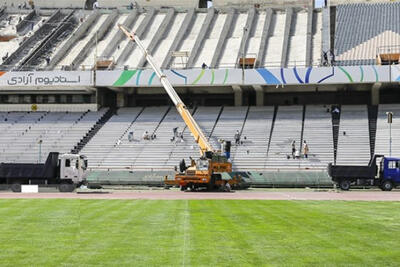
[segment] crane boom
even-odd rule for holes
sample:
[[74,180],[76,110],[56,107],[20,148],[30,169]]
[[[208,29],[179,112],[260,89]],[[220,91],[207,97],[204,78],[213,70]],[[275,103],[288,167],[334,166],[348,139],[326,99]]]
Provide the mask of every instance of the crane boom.
[[187,108],[184,103],[180,98],[166,76],[158,66],[154,62],[152,57],[144,47],[141,41],[134,33],[130,33],[125,27],[120,24],[118,26],[123,33],[134,42],[136,43],[144,55],[150,65],[159,79],[164,88],[184,121],[189,129],[200,149],[202,156],[208,151],[215,151],[211,145],[208,141],[201,129]]

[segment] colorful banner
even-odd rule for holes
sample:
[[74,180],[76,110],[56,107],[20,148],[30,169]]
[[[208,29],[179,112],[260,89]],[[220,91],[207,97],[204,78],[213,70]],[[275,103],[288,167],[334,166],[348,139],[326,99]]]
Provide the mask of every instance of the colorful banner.
[[[238,69],[220,69],[216,70],[208,69],[188,69],[184,70],[165,70],[164,73],[173,86],[194,86],[227,85],[234,85],[242,83],[242,70]],[[147,69],[145,70],[108,71],[97,71],[96,77],[96,85],[101,86],[126,87],[135,87],[139,86],[143,87],[154,86],[158,87],[162,86],[159,79],[152,70]]]
[[[400,67],[395,65],[391,66],[382,66],[368,65],[366,66],[351,66],[295,68],[253,69],[245,69],[244,71],[240,69],[203,69],[165,70],[164,72],[173,86],[219,86],[242,85],[290,85],[313,84],[338,84],[361,83],[390,82],[400,82]],[[121,87],[162,87],[160,80],[152,70],[148,69],[144,70],[131,70],[97,71],[95,75],[92,71],[54,71],[32,72],[0,72],[0,88],[15,87],[55,87],[88,86]],[[93,77],[96,77],[96,82],[93,81]]]
[[[374,66],[369,66],[324,67],[311,68],[292,68],[258,69],[246,69],[243,71],[240,69],[220,69],[216,70],[210,69],[165,70],[164,72],[173,86],[211,86],[215,85],[219,86],[230,85],[286,85],[315,84],[336,84],[361,83],[390,82],[390,66]],[[101,86],[124,87],[142,87],[161,86],[159,79],[152,70],[128,70],[124,71],[98,71],[96,77],[96,85]]]
[[269,69],[258,69],[246,71],[245,80],[245,84],[270,85],[289,85],[312,84],[338,84],[363,83],[390,82],[390,66],[382,66],[368,65],[366,66],[347,66],[307,68],[291,68]]

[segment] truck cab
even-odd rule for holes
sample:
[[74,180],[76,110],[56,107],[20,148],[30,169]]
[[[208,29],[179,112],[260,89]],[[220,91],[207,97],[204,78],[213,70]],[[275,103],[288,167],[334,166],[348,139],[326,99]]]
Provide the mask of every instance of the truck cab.
[[60,163],[60,180],[63,181],[67,182],[71,182],[74,184],[78,184],[85,180],[86,180],[87,174],[87,166],[88,162],[85,156],[76,154],[64,154],[59,157]]
[[400,158],[390,157],[384,157],[382,161],[381,162],[381,180],[382,178],[381,185],[381,189],[386,191],[390,191],[391,190],[396,186],[400,184]]

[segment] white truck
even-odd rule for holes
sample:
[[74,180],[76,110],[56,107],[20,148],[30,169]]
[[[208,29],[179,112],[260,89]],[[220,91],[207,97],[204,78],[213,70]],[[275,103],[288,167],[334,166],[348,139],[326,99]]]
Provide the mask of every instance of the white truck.
[[85,156],[74,154],[65,154],[61,155],[57,152],[50,152],[45,163],[44,164],[26,163],[0,163],[0,184],[3,188],[10,189],[14,192],[21,192],[21,185],[25,185],[54,186],[58,188],[60,192],[72,192],[75,188],[80,186],[86,182],[87,172],[87,160]]

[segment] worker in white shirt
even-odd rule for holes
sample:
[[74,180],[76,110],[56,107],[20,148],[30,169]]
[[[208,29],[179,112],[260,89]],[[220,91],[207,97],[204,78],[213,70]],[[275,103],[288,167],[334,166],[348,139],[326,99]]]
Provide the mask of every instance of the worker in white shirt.
[[98,1],[95,1],[93,4],[93,10],[95,10],[99,8],[99,4]]

